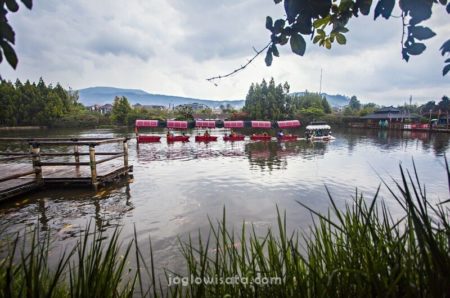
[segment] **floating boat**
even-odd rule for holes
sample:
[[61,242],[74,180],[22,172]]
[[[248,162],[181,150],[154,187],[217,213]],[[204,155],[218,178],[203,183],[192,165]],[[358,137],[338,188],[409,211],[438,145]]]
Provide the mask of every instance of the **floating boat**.
[[195,141],[198,142],[204,142],[217,141],[218,136],[210,136],[198,135],[200,136],[195,136]]
[[160,142],[161,137],[160,136],[152,135],[138,135],[137,139],[138,141],[138,143],[145,143]]
[[254,140],[270,141],[272,137],[270,135],[266,135],[252,134],[254,135],[250,136],[250,139],[256,141]]
[[298,137],[297,135],[283,135],[285,136],[278,137],[276,138],[280,141],[295,141],[299,138]]
[[244,141],[245,137],[244,135],[236,135],[234,136],[224,136],[223,139],[225,141]]
[[189,136],[168,136],[167,138],[167,142],[178,142],[176,141],[183,142],[188,142],[189,140]]
[[311,140],[321,140],[326,141],[335,139],[331,134],[331,127],[327,124],[324,122],[313,122],[306,126],[305,138]]

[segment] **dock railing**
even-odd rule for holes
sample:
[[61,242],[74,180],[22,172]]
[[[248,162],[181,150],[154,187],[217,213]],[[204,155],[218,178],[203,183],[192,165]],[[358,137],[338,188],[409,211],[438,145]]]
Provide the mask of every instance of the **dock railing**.
[[[31,159],[33,171],[25,171],[1,178],[0,182],[35,174],[36,184],[43,184],[44,180],[42,167],[57,167],[62,166],[71,167],[90,166],[90,184],[96,189],[98,184],[104,181],[99,180],[97,172],[97,165],[119,158],[123,157],[123,170],[127,175],[131,168],[128,163],[128,142],[129,138],[0,138],[0,142],[11,142],[28,143],[30,147],[30,151],[25,153],[9,152],[0,152],[0,166],[3,162],[10,161],[14,161],[22,159]],[[51,152],[42,152],[41,148],[45,146],[62,146],[73,147],[73,152],[69,153]],[[122,149],[120,152],[96,152],[96,147],[101,145],[119,143]],[[65,156],[74,156],[74,162],[60,161],[42,161],[40,157],[62,157]],[[84,146],[89,147],[88,152],[80,152],[80,147]],[[89,161],[80,161],[80,156],[89,156]],[[96,156],[108,156],[98,160]],[[69,178],[64,181],[70,182]],[[7,156],[2,159],[1,156]],[[72,180],[76,180],[75,176]]]

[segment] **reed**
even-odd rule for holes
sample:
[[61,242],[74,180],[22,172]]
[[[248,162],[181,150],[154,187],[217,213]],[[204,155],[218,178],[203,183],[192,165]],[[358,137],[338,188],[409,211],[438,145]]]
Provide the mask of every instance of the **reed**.
[[[134,240],[124,245],[119,240],[120,230],[116,229],[107,237],[100,231],[93,231],[88,227],[75,246],[61,254],[55,263],[49,261],[51,242],[48,235],[42,239],[37,229],[29,233],[19,235],[8,241],[1,241],[1,251],[5,254],[0,262],[0,297],[123,297],[140,296],[163,297],[330,297],[369,296],[402,297],[406,296],[435,297],[448,297],[450,292],[450,230],[448,200],[435,204],[431,204],[414,165],[411,173],[400,166],[401,180],[381,181],[404,212],[400,219],[393,216],[383,201],[379,201],[378,190],[373,198],[367,200],[357,192],[353,199],[342,209],[338,208],[329,191],[330,209],[327,214],[321,214],[300,202],[301,206],[309,210],[315,219],[309,233],[286,234],[286,215],[277,208],[278,222],[274,229],[270,228],[263,235],[257,234],[254,227],[243,224],[237,232],[227,224],[225,208],[221,221],[210,221],[210,232],[206,236],[199,233],[195,241],[190,235],[187,241],[179,241],[180,250],[185,262],[185,274],[181,275],[166,269],[163,276],[157,277],[151,243],[148,257],[138,246],[136,230]],[[450,185],[450,171],[446,160],[446,177]]]

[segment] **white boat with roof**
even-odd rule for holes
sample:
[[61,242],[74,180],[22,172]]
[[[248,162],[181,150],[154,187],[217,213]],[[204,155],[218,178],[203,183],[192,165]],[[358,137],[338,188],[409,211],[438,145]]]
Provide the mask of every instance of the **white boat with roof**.
[[312,122],[308,125],[306,126],[305,137],[306,139],[311,140],[322,140],[326,141],[335,139],[331,134],[331,128],[326,122],[320,121],[315,121],[317,122]]

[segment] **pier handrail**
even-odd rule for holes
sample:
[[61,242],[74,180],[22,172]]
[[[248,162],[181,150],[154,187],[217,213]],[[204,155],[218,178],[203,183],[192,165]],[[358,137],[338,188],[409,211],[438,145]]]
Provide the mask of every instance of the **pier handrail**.
[[[90,166],[91,177],[91,184],[96,188],[98,184],[97,173],[97,164],[101,164],[118,158],[123,157],[124,168],[128,169],[128,145],[127,143],[130,138],[126,137],[121,137],[117,138],[0,138],[0,142],[24,142],[30,144],[30,152],[26,153],[10,152],[1,152],[0,156],[8,156],[5,158],[0,159],[0,161],[5,161],[28,158],[32,158],[33,170],[28,172],[14,175],[2,178],[1,182],[17,178],[35,173],[37,182],[41,183],[43,179],[42,174],[42,167],[47,166]],[[75,152],[69,153],[41,152],[41,146],[73,146]],[[95,152],[95,147],[99,145],[118,143],[122,144],[122,152]],[[75,156],[75,162],[41,161],[41,157],[50,156],[54,157],[63,156]],[[89,146],[89,153],[79,153],[79,146]],[[80,156],[89,156],[89,162],[80,162]],[[99,160],[96,160],[96,155],[103,156],[110,156]]]

